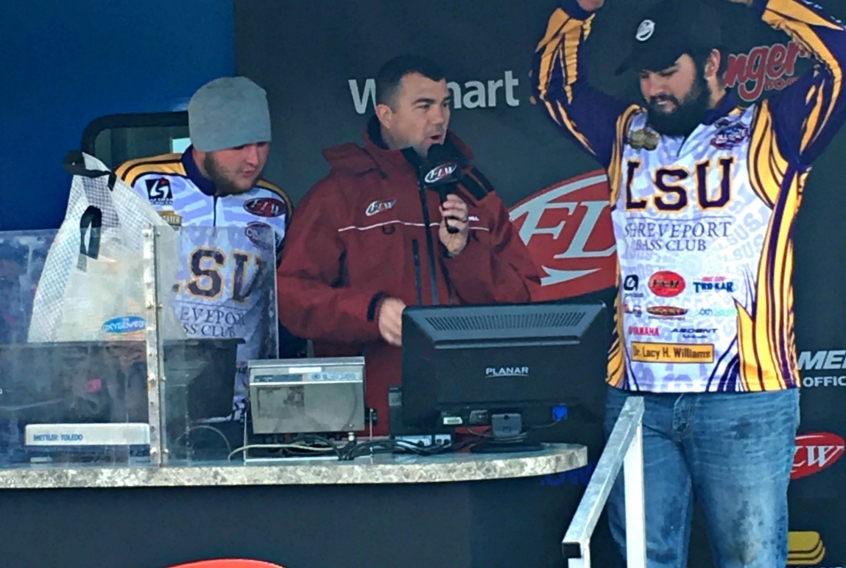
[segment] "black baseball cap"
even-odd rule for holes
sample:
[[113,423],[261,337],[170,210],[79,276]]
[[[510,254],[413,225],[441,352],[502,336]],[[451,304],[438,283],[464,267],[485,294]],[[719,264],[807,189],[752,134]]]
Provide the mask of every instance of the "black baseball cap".
[[650,8],[640,20],[634,35],[632,48],[628,56],[617,70],[616,76],[629,69],[657,71],[671,67],[681,55],[706,52],[722,46],[720,20],[714,9],[697,0],[662,0]]

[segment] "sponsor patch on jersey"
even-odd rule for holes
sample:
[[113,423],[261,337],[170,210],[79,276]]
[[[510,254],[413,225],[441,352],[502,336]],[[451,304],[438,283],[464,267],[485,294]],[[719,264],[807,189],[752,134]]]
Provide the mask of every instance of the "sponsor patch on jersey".
[[714,363],[714,345],[710,344],[657,343],[647,342],[632,342],[632,360],[637,362],[656,363]]
[[637,316],[642,316],[642,308],[637,305],[633,305],[626,303],[624,306],[624,313],[631,314]]
[[253,221],[248,224],[245,228],[245,233],[249,240],[258,248],[265,251],[272,251],[274,247],[275,237],[271,236],[276,233],[271,226],[263,222]]
[[166,178],[157,178],[155,179],[147,179],[145,182],[149,204],[156,206],[173,206],[173,194],[170,181]]
[[646,128],[630,131],[628,135],[628,144],[635,150],[645,149],[649,151],[656,149],[660,140],[660,138],[658,134]]
[[286,213],[287,207],[283,201],[275,198],[255,198],[244,202],[244,209],[248,212],[254,215],[267,218],[274,217],[278,217]]
[[647,306],[647,312],[651,315],[658,318],[676,318],[684,316],[689,311],[685,308],[682,308],[670,306]]
[[728,280],[722,276],[707,276],[693,283],[696,294],[711,291],[721,291],[731,293],[735,291],[734,282]]
[[389,210],[395,206],[396,200],[390,200],[388,201],[375,201],[370,204],[367,208],[365,214],[369,217]]
[[639,277],[636,275],[627,275],[624,279],[623,283],[623,287],[625,291],[630,292],[636,291],[639,287]]
[[640,285],[640,280],[638,275],[634,274],[626,275],[623,281],[624,299],[642,298],[646,295],[639,291]]
[[171,226],[177,228],[182,226],[183,218],[181,215],[179,215],[172,210],[159,210],[158,213],[161,218]]
[[649,280],[649,288],[656,296],[668,298],[677,296],[683,292],[686,284],[684,278],[676,272],[664,270],[654,273]]
[[628,326],[628,334],[635,336],[641,336],[660,337],[660,331],[657,327],[635,326]]
[[732,308],[702,308],[699,312],[699,316],[708,317],[735,317],[737,313],[736,309]]
[[749,130],[747,126],[738,122],[724,127],[720,130],[711,141],[711,145],[716,148],[722,150],[728,150],[740,145],[748,139],[749,135]]
[[705,338],[718,331],[716,328],[705,328],[685,327],[672,329],[672,333],[677,334],[683,339],[700,339]]

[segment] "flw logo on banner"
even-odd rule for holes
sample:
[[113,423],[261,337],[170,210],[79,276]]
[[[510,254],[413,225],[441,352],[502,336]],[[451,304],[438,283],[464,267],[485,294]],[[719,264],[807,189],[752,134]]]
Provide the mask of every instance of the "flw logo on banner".
[[610,214],[609,200],[610,190],[605,172],[595,171],[560,182],[529,197],[511,208],[510,217],[540,270],[542,278],[542,301],[579,295],[611,287],[616,284],[616,250]]
[[796,444],[794,456],[794,462],[791,474],[791,479],[797,479],[815,474],[831,466],[843,456],[846,445],[843,438],[835,434],[826,432],[800,434],[796,438]]

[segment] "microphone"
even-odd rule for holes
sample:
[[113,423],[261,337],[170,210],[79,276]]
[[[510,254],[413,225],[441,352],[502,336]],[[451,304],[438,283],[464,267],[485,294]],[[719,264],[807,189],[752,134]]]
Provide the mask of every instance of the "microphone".
[[[432,144],[429,148],[425,162],[420,170],[421,188],[437,191],[439,195],[441,204],[445,202],[449,194],[455,192],[456,185],[462,179],[462,174],[459,159],[442,144]],[[448,232],[452,234],[458,233],[459,229],[449,224],[449,219],[455,219],[453,216],[445,219]]]

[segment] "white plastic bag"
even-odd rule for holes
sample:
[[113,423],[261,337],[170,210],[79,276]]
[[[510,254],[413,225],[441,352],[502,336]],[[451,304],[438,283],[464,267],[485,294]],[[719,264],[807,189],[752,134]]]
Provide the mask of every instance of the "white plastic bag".
[[[65,218],[48,254],[35,297],[28,342],[142,340],[147,321],[144,298],[143,229],[155,226],[163,236],[157,244],[156,257],[160,282],[172,282],[176,269],[176,238],[173,230],[147,202],[96,158],[80,152],[72,152],[65,158],[65,168],[74,176]],[[184,330],[171,309],[164,309],[163,334],[166,339],[184,339]],[[170,286],[159,285],[160,294],[170,292]],[[172,303],[160,297],[165,307]]]

